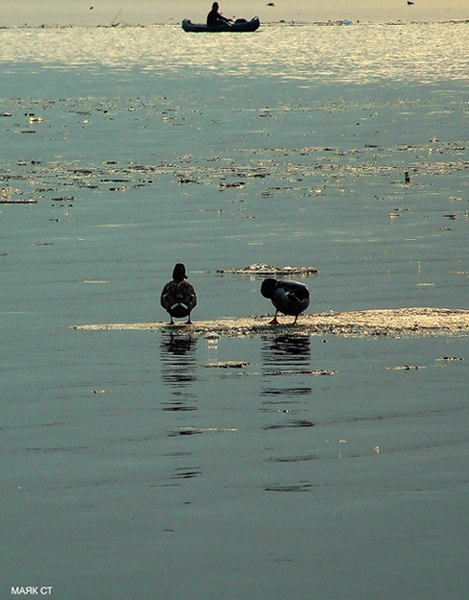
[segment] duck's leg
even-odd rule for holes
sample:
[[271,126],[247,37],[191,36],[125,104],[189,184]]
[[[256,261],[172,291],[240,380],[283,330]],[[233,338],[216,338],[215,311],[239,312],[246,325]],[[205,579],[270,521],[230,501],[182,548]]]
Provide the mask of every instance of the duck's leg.
[[188,319],[186,323],[187,324],[192,324],[191,318],[191,314],[189,311]]
[[269,323],[269,324],[278,325],[279,325],[279,323],[277,319],[278,311],[277,309],[274,317]]
[[296,315],[294,320],[292,324],[293,325],[295,325],[297,321],[298,317],[298,315]]
[[171,316],[170,323],[172,325],[174,325],[174,322],[173,317],[174,316],[170,315]]

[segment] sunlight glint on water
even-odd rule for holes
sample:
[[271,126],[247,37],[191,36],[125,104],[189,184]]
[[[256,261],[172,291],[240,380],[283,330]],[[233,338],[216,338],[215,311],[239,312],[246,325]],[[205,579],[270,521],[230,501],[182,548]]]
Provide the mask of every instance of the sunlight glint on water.
[[384,25],[372,24],[337,27],[306,25],[299,26],[279,25],[266,26],[251,36],[234,37],[229,35],[201,36],[184,35],[178,26],[156,26],[144,28],[81,28],[14,30],[0,30],[0,45],[3,63],[39,62],[46,65],[54,64],[72,67],[99,64],[109,67],[129,68],[140,67],[160,73],[176,73],[188,70],[187,74],[211,72],[251,77],[275,75],[282,78],[313,80],[326,77],[328,81],[363,83],[382,80],[433,82],[440,80],[459,80],[468,77],[466,54],[469,37],[469,27],[464,23],[436,23],[424,25]]

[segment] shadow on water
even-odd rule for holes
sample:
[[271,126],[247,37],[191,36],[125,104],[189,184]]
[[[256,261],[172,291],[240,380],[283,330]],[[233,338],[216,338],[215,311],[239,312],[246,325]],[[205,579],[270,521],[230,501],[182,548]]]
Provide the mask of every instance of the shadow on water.
[[162,401],[163,409],[167,411],[192,411],[197,410],[196,397],[191,388],[197,378],[196,374],[197,370],[196,352],[197,340],[190,333],[168,332],[163,332],[160,346],[161,370],[161,376],[163,385],[172,391],[169,400],[165,397]]

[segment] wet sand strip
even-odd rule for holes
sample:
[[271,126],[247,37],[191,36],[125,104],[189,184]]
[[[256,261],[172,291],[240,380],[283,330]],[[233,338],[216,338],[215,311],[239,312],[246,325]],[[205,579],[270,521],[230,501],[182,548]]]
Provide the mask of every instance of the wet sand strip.
[[180,324],[170,325],[166,322],[161,321],[137,323],[120,323],[76,325],[72,328],[78,330],[156,330],[160,329],[182,331],[205,337],[212,336],[244,337],[269,333],[280,333],[318,335],[334,334],[348,336],[394,336],[416,334],[422,335],[467,333],[469,329],[469,310],[463,309],[429,308],[402,308],[400,309],[376,309],[338,313],[332,312],[300,316],[296,325],[292,326],[292,317],[280,317],[280,325],[272,325],[268,322],[273,316],[268,315],[240,318],[227,318],[211,321],[195,321],[192,325]]

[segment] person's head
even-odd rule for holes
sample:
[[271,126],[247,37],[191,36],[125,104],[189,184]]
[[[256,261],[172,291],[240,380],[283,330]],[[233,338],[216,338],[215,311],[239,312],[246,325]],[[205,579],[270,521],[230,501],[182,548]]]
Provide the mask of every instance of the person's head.
[[214,2],[212,6],[212,10],[218,11],[219,10],[219,6],[218,2]]

